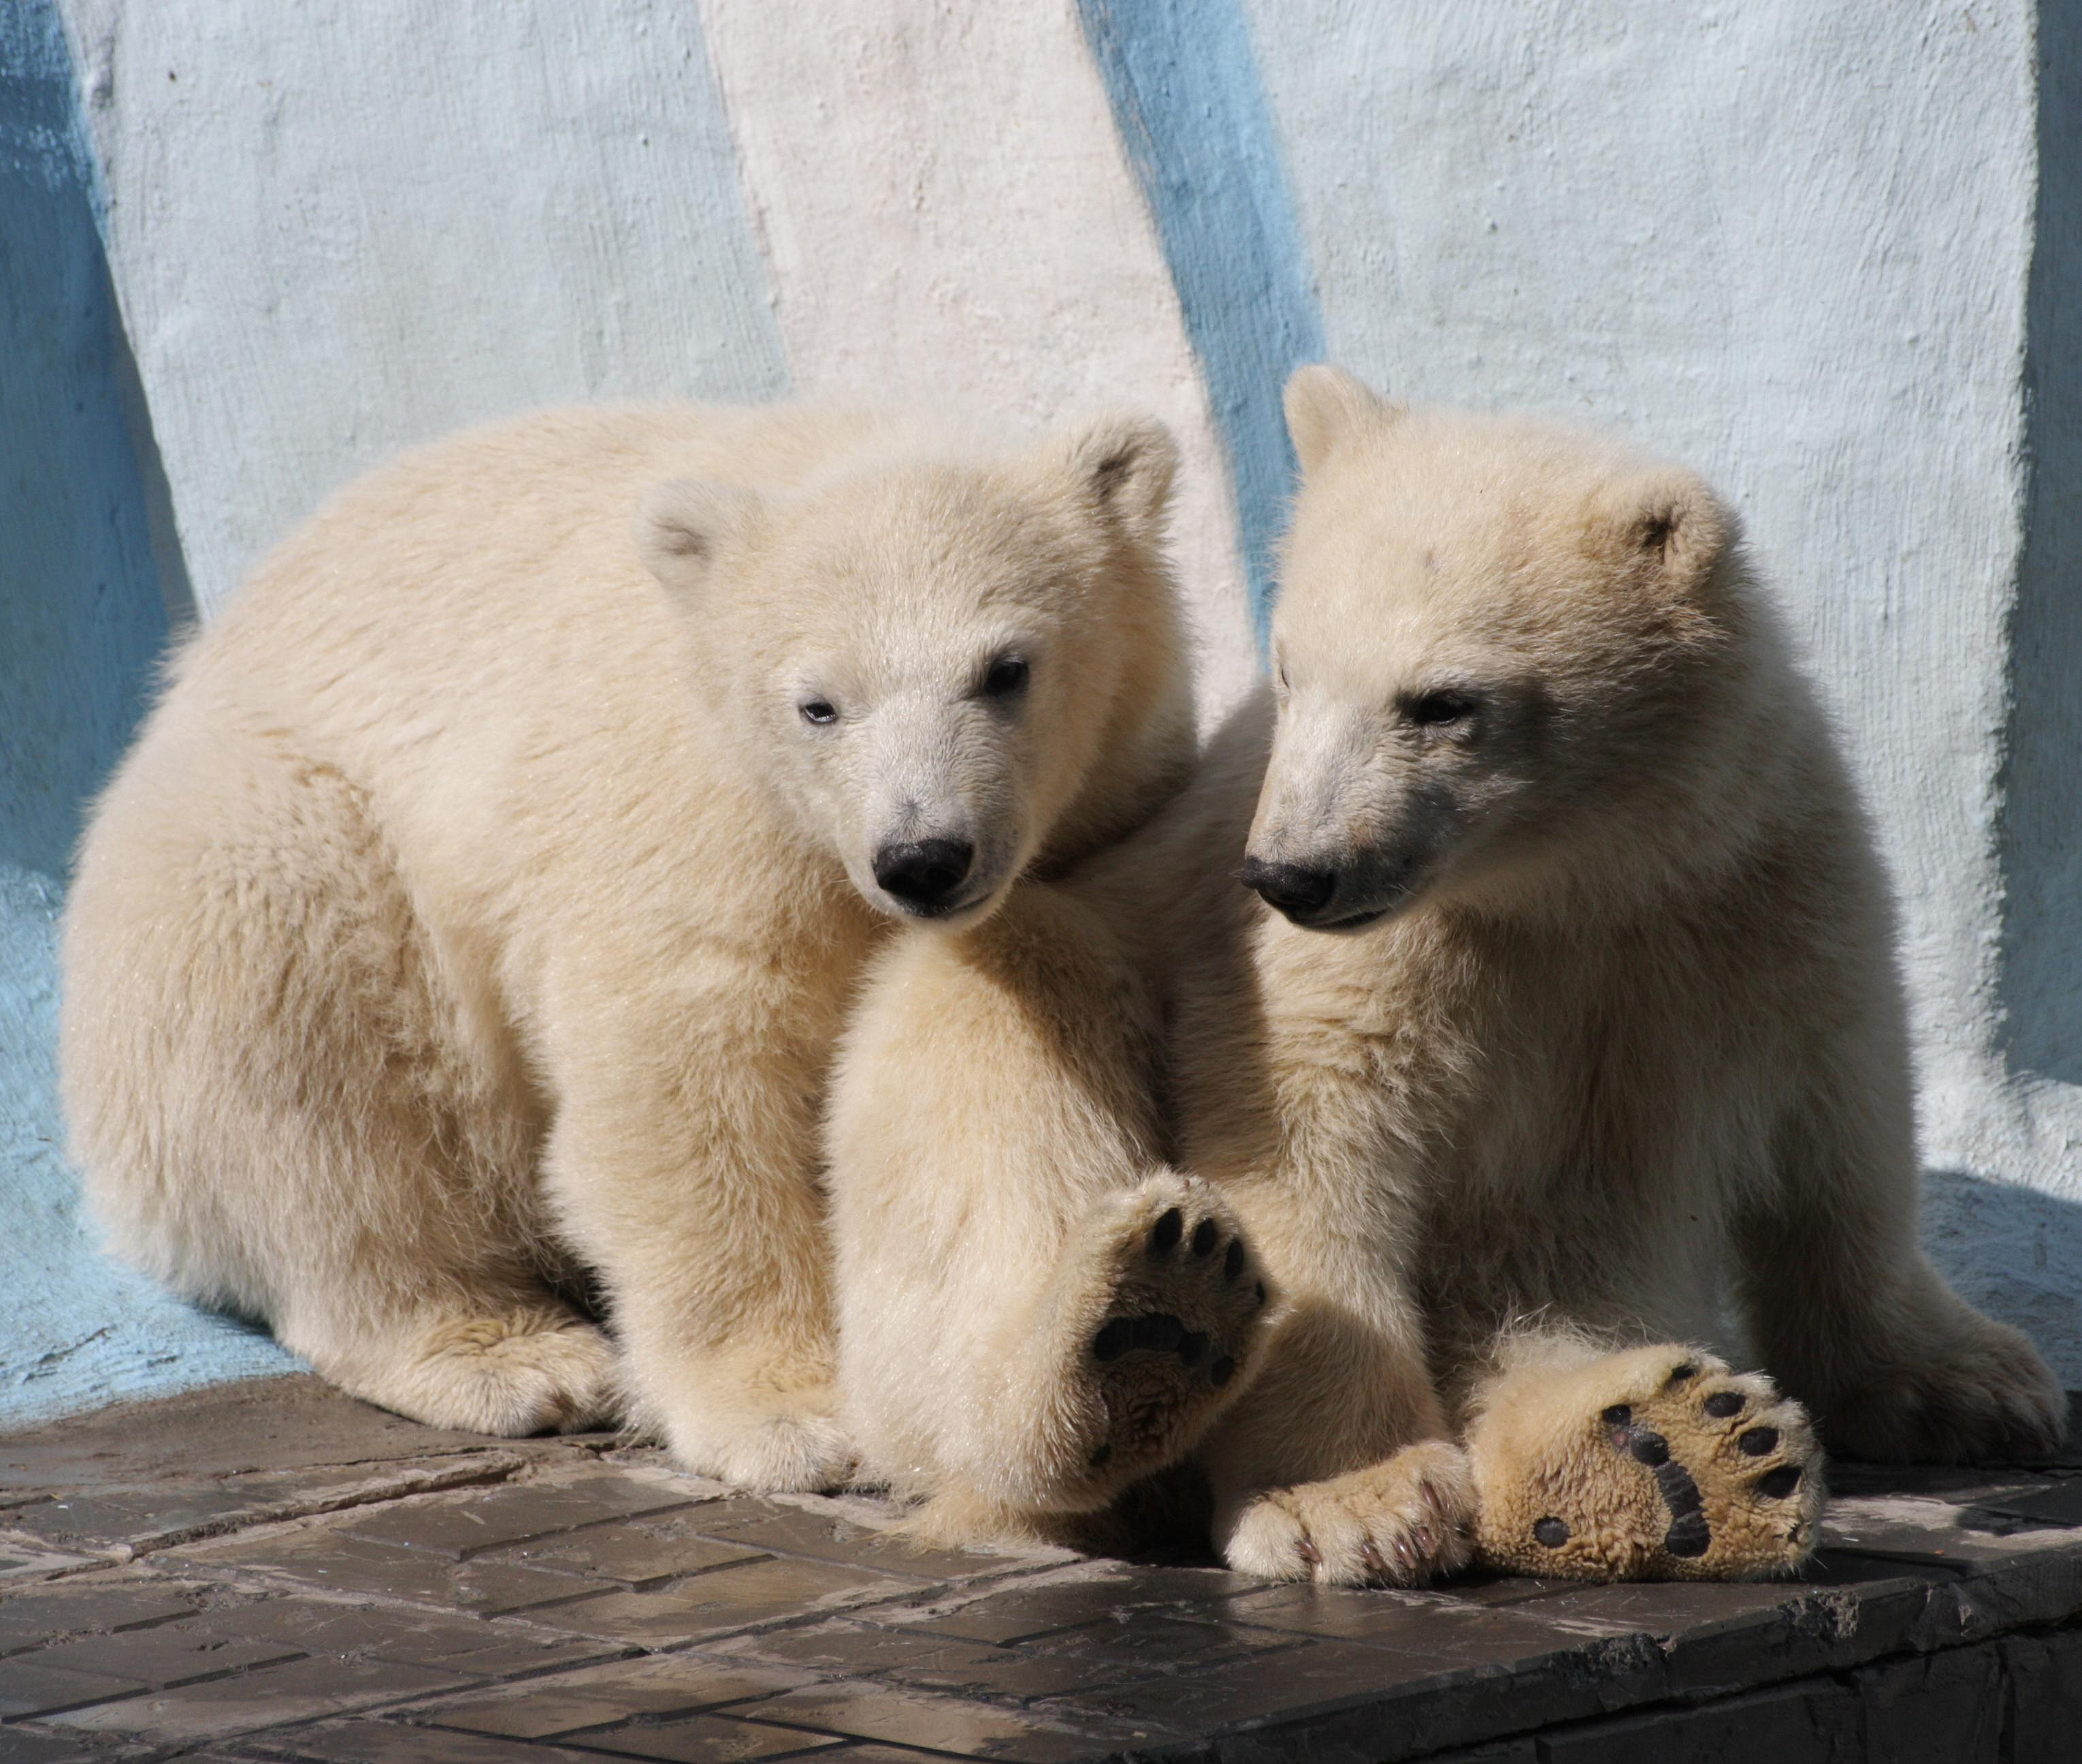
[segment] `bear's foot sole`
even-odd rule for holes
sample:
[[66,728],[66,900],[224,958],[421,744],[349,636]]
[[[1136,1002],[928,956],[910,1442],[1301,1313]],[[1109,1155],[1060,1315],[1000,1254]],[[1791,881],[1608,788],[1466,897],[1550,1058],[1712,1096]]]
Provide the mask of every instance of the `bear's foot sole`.
[[1566,1354],[1566,1363],[1535,1354],[1489,1388],[1467,1441],[1481,1503],[1476,1541],[1482,1564],[1507,1572],[1589,1580],[1764,1578],[1792,1572],[1813,1550],[1824,1497],[1823,1458],[1808,1415],[1760,1374],[1734,1375],[1722,1361],[1692,1347],[1668,1345],[1606,1354]]
[[1113,1490],[1174,1461],[1191,1448],[1205,1427],[1236,1393],[1272,1303],[1266,1278],[1233,1214],[1207,1183],[1165,1172],[1101,1204],[1068,1248],[1057,1277],[1057,1313],[1070,1331],[1068,1376],[1085,1387],[1082,1480]]

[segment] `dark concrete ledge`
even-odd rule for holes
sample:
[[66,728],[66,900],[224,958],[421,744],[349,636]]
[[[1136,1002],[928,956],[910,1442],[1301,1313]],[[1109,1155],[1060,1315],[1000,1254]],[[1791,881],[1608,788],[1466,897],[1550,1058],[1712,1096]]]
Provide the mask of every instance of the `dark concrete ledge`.
[[1804,1581],[1778,1585],[1610,1586],[1479,1577],[1420,1594],[1266,1587],[1210,1566],[920,1551],[876,1528],[884,1510],[864,1500],[753,1499],[671,1471],[655,1453],[602,1436],[505,1442],[419,1428],[350,1401],[309,1379],[282,1379],[108,1412],[0,1443],[0,1759],[331,1760],[349,1764],[639,1758],[886,1764],[957,1755],[1058,1763],[1105,1758],[1511,1764],[1696,1764],[1739,1758],[1784,1764],[2060,1764],[2082,1758],[2082,1454],[2035,1467],[1884,1471],[1842,1466],[1824,1552]]

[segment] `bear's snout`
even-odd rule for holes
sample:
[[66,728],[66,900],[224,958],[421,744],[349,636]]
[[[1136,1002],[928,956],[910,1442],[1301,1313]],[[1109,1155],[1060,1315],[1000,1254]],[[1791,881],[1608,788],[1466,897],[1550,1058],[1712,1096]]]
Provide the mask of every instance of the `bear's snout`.
[[1337,890],[1338,878],[1334,870],[1287,862],[1275,862],[1249,857],[1240,872],[1240,880],[1281,913],[1300,924],[1327,906]]
[[876,849],[872,871],[878,886],[912,911],[928,916],[945,911],[952,904],[952,897],[969,874],[974,860],[974,846],[970,841],[944,838],[930,838],[921,840],[887,843]]

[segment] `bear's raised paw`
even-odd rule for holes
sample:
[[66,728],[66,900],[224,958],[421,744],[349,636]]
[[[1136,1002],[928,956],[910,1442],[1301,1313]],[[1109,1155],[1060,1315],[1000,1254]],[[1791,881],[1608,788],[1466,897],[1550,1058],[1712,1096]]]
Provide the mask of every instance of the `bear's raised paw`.
[[1081,1335],[1069,1375],[1085,1387],[1084,1437],[1080,1442],[1089,1479],[1118,1486],[1178,1459],[1230,1398],[1257,1343],[1271,1299],[1267,1281],[1234,1216],[1210,1185],[1166,1172],[1100,1205],[1069,1245],[1056,1279],[1060,1312]]
[[1479,1500],[1477,1560],[1502,1571],[1589,1580],[1750,1579],[1790,1572],[1812,1551],[1824,1497],[1822,1458],[1808,1415],[1760,1375],[1733,1375],[1724,1362],[1694,1348],[1670,1345],[1595,1355],[1570,1343],[1525,1357],[1490,1387],[1467,1438]]

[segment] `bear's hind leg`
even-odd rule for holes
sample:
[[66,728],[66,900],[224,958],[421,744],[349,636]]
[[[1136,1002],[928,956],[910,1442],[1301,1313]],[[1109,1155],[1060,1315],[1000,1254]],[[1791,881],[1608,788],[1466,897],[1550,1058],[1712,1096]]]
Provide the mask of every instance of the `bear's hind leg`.
[[1919,1185],[1904,1056],[1890,1045],[1891,1058],[1852,1050],[1814,1077],[1814,1091],[1781,1131],[1776,1179],[1738,1215],[1737,1236],[1745,1310],[1755,1344],[1782,1383],[1813,1408],[1832,1450],[1848,1457],[1904,1462],[2026,1462],[2057,1447],[2066,1434],[2067,1401],[2059,1383],[2023,1332],[1981,1314],[1953,1292],[1919,1245]]
[[1476,1392],[1466,1442],[1479,1502],[1476,1553],[1483,1565],[1507,1572],[1589,1580],[1751,1579],[1789,1572],[1813,1550],[1824,1497],[1823,1458],[1806,1413],[1760,1375],[1732,1375],[1723,1362],[1693,1347],[1668,1344],[1608,1354],[1569,1337],[1544,1336],[1507,1344],[1501,1370]]
[[545,1295],[538,1303],[520,1298],[503,1305],[486,1292],[448,1311],[353,1319],[344,1327],[289,1321],[280,1332],[327,1377],[352,1395],[431,1425],[508,1437],[580,1430],[609,1422],[617,1412],[614,1351],[602,1332]]
[[119,1250],[191,1298],[259,1318],[323,1375],[356,1394],[430,1425],[511,1434],[586,1423],[613,1410],[606,1341],[549,1290],[531,1211],[533,1113],[486,1012],[464,1009],[453,964],[441,962],[363,793],[337,769],[310,756],[272,720],[249,726],[155,726],[117,777],[86,840],[66,920],[62,1063],[74,1148],[97,1212]]

